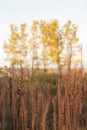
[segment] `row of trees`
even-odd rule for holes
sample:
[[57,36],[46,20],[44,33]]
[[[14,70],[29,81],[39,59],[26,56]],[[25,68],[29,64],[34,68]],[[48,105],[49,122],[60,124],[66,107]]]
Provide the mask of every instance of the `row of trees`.
[[[33,21],[29,30],[27,24],[21,24],[18,28],[15,24],[10,26],[10,33],[8,41],[5,41],[4,45],[4,49],[7,54],[7,58],[10,62],[13,68],[11,68],[11,76],[5,75],[1,78],[0,103],[0,129],[3,130],[80,130],[82,126],[86,126],[86,122],[82,122],[83,117],[82,112],[83,105],[82,100],[83,95],[82,90],[86,84],[83,83],[84,76],[82,70],[82,49],[78,41],[77,32],[77,26],[70,21],[68,21],[61,27],[57,19],[49,22],[45,21]],[[58,70],[59,70],[60,74],[53,74],[47,75],[43,73],[42,76],[45,77],[43,82],[39,80],[38,76],[42,75],[33,75],[36,76],[32,79],[29,72],[22,68],[25,62],[28,58],[28,64],[32,70],[32,74],[34,74],[34,69],[37,68],[43,67],[44,69],[51,66],[57,66]],[[14,66],[17,65],[21,68],[17,70],[19,71],[14,71]],[[62,74],[61,68],[65,68],[67,71]],[[80,69],[70,69],[75,66],[81,67]],[[49,76],[49,82],[47,82],[47,77],[45,76]]]
[[[10,64],[17,64],[24,63],[28,57],[28,63],[31,68],[32,66],[32,72],[34,67],[35,68],[44,67],[44,69],[52,65],[56,66],[60,69],[62,67],[67,67],[68,70],[70,70],[71,66],[71,61],[73,64],[73,66],[79,65],[79,59],[77,58],[78,57],[78,52],[81,51],[81,47],[78,41],[79,41],[78,37],[77,36],[77,26],[70,21],[68,21],[62,26],[61,27],[58,20],[49,21],[49,22],[40,20],[42,21],[33,21],[32,24],[28,30],[28,25],[24,23],[19,26],[19,27],[15,25],[10,25],[10,34],[8,39],[9,40],[4,42],[4,51],[5,51],[7,55],[7,59],[12,63]],[[76,58],[76,54],[77,56]]]

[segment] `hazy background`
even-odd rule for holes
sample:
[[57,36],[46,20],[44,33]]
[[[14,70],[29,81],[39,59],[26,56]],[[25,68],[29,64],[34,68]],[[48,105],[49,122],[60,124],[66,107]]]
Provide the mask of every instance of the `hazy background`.
[[4,53],[2,49],[3,44],[3,40],[5,40],[8,38],[9,34],[9,25],[11,24],[15,24],[17,25],[22,23],[25,22],[29,24],[32,20],[39,19],[43,19],[48,20],[53,19],[57,19],[61,22],[59,23],[62,24],[66,22],[68,20],[72,20],[72,22],[78,25],[78,35],[80,39],[80,43],[83,43],[84,49],[84,64],[86,67],[87,63],[87,27],[87,0],[0,0],[0,66],[4,65],[7,63],[3,60],[4,58]]

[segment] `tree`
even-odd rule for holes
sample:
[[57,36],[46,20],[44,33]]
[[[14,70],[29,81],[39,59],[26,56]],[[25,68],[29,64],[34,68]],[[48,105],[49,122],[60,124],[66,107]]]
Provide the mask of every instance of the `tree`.
[[[17,102],[15,103],[15,107],[17,107],[16,113],[17,115],[16,119],[17,123],[18,130],[19,129],[25,129],[25,126],[26,124],[24,120],[26,120],[26,118],[25,114],[24,114],[26,110],[24,102],[24,96],[25,92],[24,87],[24,78],[23,65],[22,67],[24,60],[25,62],[25,58],[27,55],[27,37],[26,28],[26,24],[21,24],[20,27],[14,26],[16,25],[11,25],[10,28],[11,33],[7,43],[6,40],[4,44],[4,49],[7,55],[7,59],[10,61],[12,66],[11,67],[12,72],[11,70],[10,82],[11,90],[12,90],[10,95],[13,95],[11,96],[10,97],[11,101],[14,102],[14,98],[15,88],[14,86],[15,82],[14,69],[14,65],[16,65],[16,64],[20,66],[20,71],[18,71],[19,73],[19,80],[17,86],[17,96],[16,98]],[[13,117],[13,122],[15,122],[15,113]],[[12,113],[14,112],[14,109],[11,109]]]
[[39,27],[39,21],[35,20],[32,22],[32,24],[30,29],[31,33],[29,34],[31,34],[29,38],[29,47],[28,45],[29,51],[30,64],[31,63],[30,65],[32,69],[32,77],[33,75],[34,69],[38,69],[40,65],[40,48],[41,50],[40,45],[40,34],[39,30],[40,32]]
[[18,27],[15,25],[10,25],[10,36],[8,40],[9,41],[5,41],[4,44],[3,48],[4,46],[4,50],[7,55],[7,61],[8,59],[11,63],[12,64],[18,64],[23,63],[27,54],[27,37],[26,28],[26,24],[24,23],[25,24],[21,24],[20,27]]
[[42,21],[41,24],[41,33],[42,37],[41,35],[43,46],[45,46],[45,51],[47,48],[49,57],[51,63],[53,64],[57,64],[58,68],[60,68],[60,64],[62,60],[61,56],[63,49],[63,36],[62,32],[59,27],[58,20],[53,20],[55,21],[48,22]]
[[80,60],[76,57],[78,55],[79,45],[78,41],[79,41],[78,37],[77,36],[77,26],[70,21],[67,21],[64,26],[64,39],[65,43],[64,48],[66,51],[66,55],[65,53],[66,56],[65,57],[67,70],[70,71],[72,66],[70,65],[74,65],[75,62]]

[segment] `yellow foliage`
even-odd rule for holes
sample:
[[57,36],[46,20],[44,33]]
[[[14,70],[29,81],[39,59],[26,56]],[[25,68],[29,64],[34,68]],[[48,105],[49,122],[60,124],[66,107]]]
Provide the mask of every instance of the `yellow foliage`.
[[70,31],[70,29],[68,27],[65,31],[65,36],[69,36],[68,35]]
[[17,64],[15,63],[19,63],[19,62],[18,58],[13,58],[13,59],[12,63]]
[[[18,63],[18,62],[21,56],[22,60],[24,60],[24,58],[27,54],[27,47],[26,43],[27,37],[24,36],[27,36],[25,32],[26,32],[26,24],[21,24],[19,28],[18,27],[14,25],[10,25],[10,33],[11,33],[9,38],[8,41],[9,42],[5,42],[3,47],[5,51],[7,54],[7,56],[8,60],[9,60],[14,63]],[[17,58],[14,58],[15,57]]]
[[51,57],[55,55],[55,50],[50,49],[52,50],[50,50],[50,55]]

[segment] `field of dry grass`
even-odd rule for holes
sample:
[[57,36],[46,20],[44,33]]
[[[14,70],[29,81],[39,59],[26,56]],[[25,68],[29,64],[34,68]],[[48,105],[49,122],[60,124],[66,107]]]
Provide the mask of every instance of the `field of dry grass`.
[[14,71],[11,76],[6,75],[6,74],[1,77],[0,80],[0,130],[87,130],[87,90],[87,74],[83,74],[80,69],[79,71],[76,70],[70,72],[72,73],[62,73],[61,75],[49,74],[51,75],[44,74],[38,75],[34,77],[32,80],[28,73],[24,73],[26,72],[22,70],[19,71],[21,72],[16,72]]

